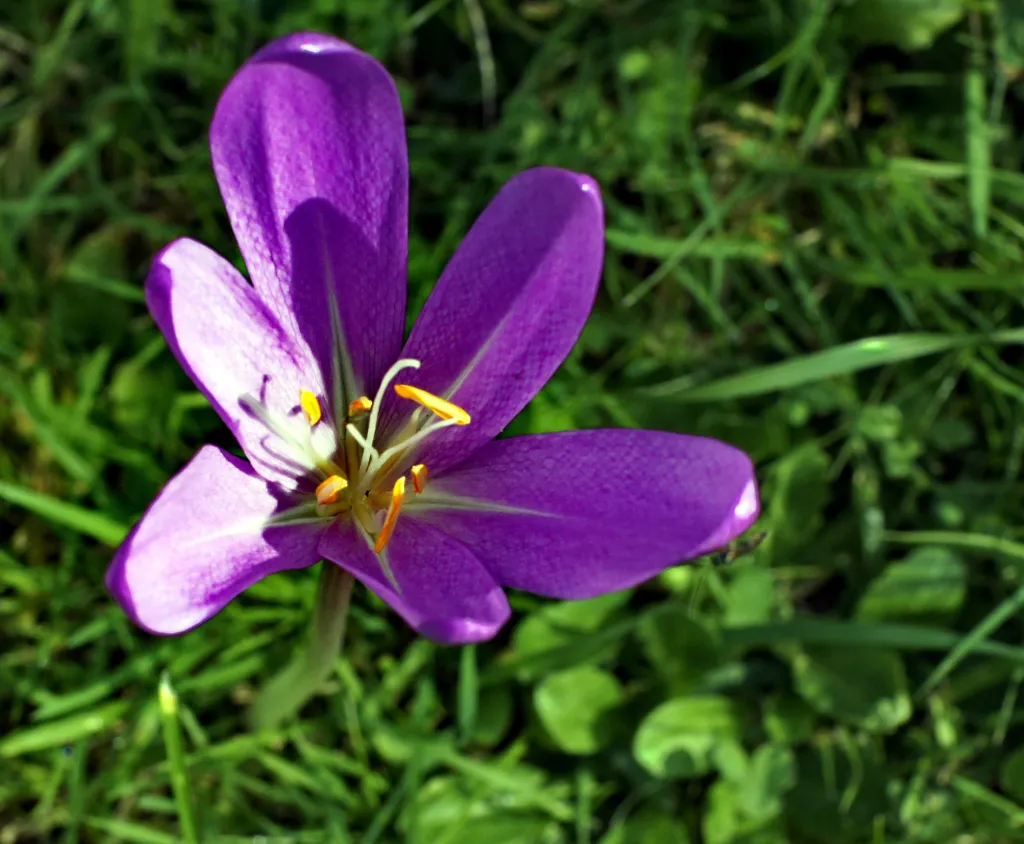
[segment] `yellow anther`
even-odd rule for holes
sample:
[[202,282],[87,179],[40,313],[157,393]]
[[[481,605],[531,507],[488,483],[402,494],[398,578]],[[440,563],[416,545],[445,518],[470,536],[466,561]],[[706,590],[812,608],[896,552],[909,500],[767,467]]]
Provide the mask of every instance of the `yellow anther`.
[[322,417],[321,407],[316,395],[311,391],[303,388],[300,392],[300,406],[310,426],[314,426],[319,422]]
[[376,538],[374,548],[375,553],[382,552],[390,540],[394,531],[405,494],[405,476],[396,479],[393,487],[391,500],[381,529]]
[[417,493],[422,493],[425,488],[427,480],[427,467],[423,464],[416,464],[411,469],[411,474],[414,488]]
[[348,487],[348,482],[344,477],[335,474],[328,477],[317,486],[316,491],[316,497],[319,505],[325,505],[335,503],[339,497],[342,491]]
[[446,400],[428,392],[413,386],[404,384],[399,384],[394,387],[396,393],[403,398],[411,399],[432,412],[443,420],[452,420],[459,425],[468,425],[471,419],[470,415],[462,408]]
[[372,409],[373,403],[367,396],[362,396],[351,401],[348,407],[348,417],[355,417],[364,414]]

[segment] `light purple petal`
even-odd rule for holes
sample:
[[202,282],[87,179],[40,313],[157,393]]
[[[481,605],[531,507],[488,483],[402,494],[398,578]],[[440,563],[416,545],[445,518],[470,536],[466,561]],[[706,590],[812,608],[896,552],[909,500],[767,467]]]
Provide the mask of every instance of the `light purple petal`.
[[266,521],[286,503],[243,461],[215,447],[206,445],[164,488],[119,549],[106,575],[107,588],[124,610],[138,625],[153,633],[165,635],[179,634],[209,619],[247,587],[273,572],[306,567],[320,560],[317,547],[323,528],[317,525],[266,527]]
[[491,639],[509,618],[510,609],[504,594],[491,576],[466,548],[430,525],[421,524],[403,515],[386,550],[392,571],[401,590],[401,594],[396,593],[386,578],[375,555],[350,522],[338,522],[329,529],[320,545],[320,554],[348,570],[389,604],[418,632],[434,640],[449,644],[463,644]]
[[407,233],[408,170],[402,110],[393,81],[377,61],[340,40],[317,34],[297,34],[275,41],[254,56],[234,77],[219,101],[211,129],[211,149],[214,168],[239,245],[256,288],[284,327],[309,347],[325,373],[333,372],[332,299],[336,301],[345,345],[357,384],[348,384],[348,393],[371,393],[401,346],[404,322]]
[[145,288],[148,307],[178,361],[225,421],[258,471],[267,479],[287,481],[303,472],[294,452],[288,453],[280,439],[241,402],[247,394],[257,399],[283,420],[298,412],[300,392],[304,388],[323,395],[319,369],[300,352],[261,301],[250,284],[227,261],[202,244],[184,238],[170,243],[154,260]]
[[753,466],[746,454],[717,440],[657,432],[626,430],[595,430],[526,436],[492,442],[428,486],[427,493],[465,496],[532,513],[490,513],[451,509],[416,512],[417,518],[430,521],[468,546],[500,584],[562,599],[582,599],[636,585],[671,565],[706,553],[734,539],[755,521],[760,507]]
[[424,446],[420,458],[433,472],[450,465],[499,433],[548,380],[575,344],[594,301],[603,259],[603,213],[598,187],[589,177],[553,168],[538,168],[519,174],[506,185],[478,219],[448,265],[414,327],[402,355],[420,360],[423,368],[406,376],[409,383],[450,399],[472,415],[471,425],[445,431]]

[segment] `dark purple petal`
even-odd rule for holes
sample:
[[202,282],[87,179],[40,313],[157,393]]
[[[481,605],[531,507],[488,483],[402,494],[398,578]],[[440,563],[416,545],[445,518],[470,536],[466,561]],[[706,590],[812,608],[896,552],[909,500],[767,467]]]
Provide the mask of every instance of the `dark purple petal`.
[[229,263],[207,247],[192,240],[182,239],[172,242],[154,260],[145,287],[148,307],[177,359],[231,429],[256,469],[267,479],[287,481],[301,473],[301,467],[292,462],[294,455],[286,455],[280,440],[242,404],[243,397],[250,394],[283,420],[298,412],[300,391],[305,388],[321,395],[324,391],[318,368],[302,354],[261,301],[249,283]]
[[332,300],[336,301],[345,345],[356,383],[348,385],[349,393],[371,392],[400,349],[404,325],[408,176],[403,117],[394,83],[379,62],[339,40],[317,34],[296,34],[274,42],[255,55],[234,77],[219,101],[211,129],[213,165],[238,242],[256,288],[284,327],[309,347],[327,374],[334,364],[331,317]]
[[548,380],[575,344],[594,301],[603,259],[603,213],[598,187],[589,177],[553,168],[539,168],[519,174],[506,185],[480,216],[451,260],[418,319],[401,356],[420,359],[423,368],[407,375],[408,382],[456,402],[472,415],[471,425],[443,432],[424,446],[420,458],[433,472],[452,464],[499,433]]
[[501,584],[560,599],[582,599],[636,585],[671,565],[706,553],[734,539],[754,522],[760,510],[753,464],[743,452],[713,439],[636,430],[595,430],[517,437],[488,444],[428,487],[428,494],[445,493],[532,511],[528,513],[494,513],[455,509],[416,511],[416,517],[434,523],[467,546]]
[[124,610],[140,627],[163,636],[181,633],[209,619],[247,587],[273,572],[306,567],[318,561],[317,547],[323,528],[318,525],[266,527],[267,520],[282,508],[281,500],[269,485],[243,461],[215,447],[206,445],[164,488],[119,549],[106,575],[107,588]]
[[327,531],[320,545],[320,553],[349,571],[391,606],[419,633],[442,643],[461,644],[491,639],[509,618],[510,609],[503,592],[483,566],[466,548],[433,527],[402,516],[386,550],[392,571],[401,591],[397,594],[388,581],[375,555],[350,522],[338,522]]

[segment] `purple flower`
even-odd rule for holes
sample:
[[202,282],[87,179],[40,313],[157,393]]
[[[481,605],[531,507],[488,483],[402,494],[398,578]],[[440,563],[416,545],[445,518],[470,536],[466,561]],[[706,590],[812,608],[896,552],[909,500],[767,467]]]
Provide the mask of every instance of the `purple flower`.
[[603,212],[597,184],[585,176],[553,168],[530,169],[511,180],[484,211],[444,272],[404,346],[408,168],[401,108],[393,82],[377,61],[333,37],[302,33],[273,42],[250,60],[231,81],[217,107],[210,134],[214,169],[252,284],[209,248],[188,239],[174,241],[156,257],[145,287],[149,308],[178,360],[234,433],[249,462],[207,445],[167,484],[115,556],[107,586],[136,624],[158,634],[179,634],[209,619],[249,585],[274,572],[333,560],[378,594],[420,633],[444,642],[463,643],[491,638],[510,615],[503,586],[563,599],[580,599],[632,586],[676,563],[702,555],[734,538],[755,520],[760,506],[751,462],[740,450],[711,439],[636,430],[592,430],[493,440],[549,378],[576,342],[595,297],[603,258]]

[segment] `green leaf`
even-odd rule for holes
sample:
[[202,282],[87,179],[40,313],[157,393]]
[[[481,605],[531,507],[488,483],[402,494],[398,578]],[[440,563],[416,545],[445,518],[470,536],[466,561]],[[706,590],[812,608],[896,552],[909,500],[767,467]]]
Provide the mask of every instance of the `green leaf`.
[[[408,832],[402,839],[429,842],[433,844],[479,844],[483,842],[511,842],[515,844],[531,844],[547,840],[556,826],[552,820],[534,812],[517,808],[515,799],[485,782],[474,782],[458,776],[435,776],[419,788],[414,799],[408,804],[399,821],[399,827]],[[523,767],[515,770],[521,786],[530,786],[540,791],[547,787],[543,773]]]
[[810,738],[813,734],[816,723],[816,714],[801,697],[787,693],[786,694],[768,699],[765,704],[764,715],[764,727],[769,737],[776,741],[789,744],[796,744]]
[[890,733],[910,718],[912,709],[904,667],[897,653],[887,650],[869,649],[806,647],[791,658],[795,686],[799,694],[819,713],[880,733]]
[[392,764],[407,764],[412,758],[431,759],[441,757],[450,752],[453,742],[449,734],[439,732],[429,736],[407,723],[396,725],[383,721],[374,724],[369,737],[379,755]]
[[791,750],[783,745],[766,744],[756,749],[750,758],[750,763],[743,779],[735,784],[743,786],[743,811],[751,818],[769,819],[776,816],[782,811],[782,797],[794,786],[796,779],[796,771],[795,758]]
[[745,785],[725,780],[720,780],[713,783],[708,793],[707,804],[702,823],[705,844],[790,844],[784,826],[780,818],[776,816],[763,817],[752,817],[745,812],[744,808],[747,792]]
[[175,20],[168,0],[128,0],[126,7],[126,15],[128,28],[126,64],[129,76],[137,85],[147,69],[152,66],[160,67],[157,58],[162,52],[162,31]]
[[762,547],[772,563],[788,563],[792,554],[810,544],[823,526],[823,513],[829,499],[829,487],[827,475],[830,459],[824,451],[812,444],[796,450],[780,460],[776,468],[776,487],[768,509],[771,527],[769,534]]
[[[586,600],[561,602],[549,605],[526,617],[515,630],[512,641],[513,649],[523,664],[516,672],[520,680],[533,679],[545,672],[543,657],[550,652],[561,649],[563,662],[568,660],[570,664],[596,663],[612,657],[618,648],[617,643],[593,653],[587,646],[593,634],[601,629],[621,605],[629,599],[629,591],[621,591]],[[578,659],[572,659],[574,649],[578,649]]]
[[599,844],[656,844],[690,844],[691,840],[688,830],[682,822],[668,814],[652,807],[645,806],[633,813],[624,821],[611,827],[605,835],[600,839]]
[[442,754],[440,761],[460,775],[462,786],[472,791],[474,799],[488,796],[487,806],[498,802],[504,808],[517,810],[538,809],[557,820],[565,821],[572,817],[572,810],[564,798],[567,790],[564,784],[549,779],[545,771],[523,763],[516,763],[515,758],[489,760],[466,757],[449,750]]
[[792,751],[784,745],[763,745],[748,757],[738,745],[726,743],[714,753],[722,777],[712,787],[704,820],[705,840],[710,844],[729,844],[733,842],[766,842],[783,841],[779,820],[783,807],[783,797],[793,787],[796,777],[795,759]]
[[989,828],[1012,834],[1015,838],[1024,817],[1024,812],[1017,803],[996,792],[985,783],[959,774],[954,774],[950,779],[950,784],[960,799],[962,808],[968,824],[974,828]]
[[541,722],[555,743],[566,752],[583,755],[595,752],[606,744],[611,735],[608,725],[603,723],[608,713],[622,702],[623,692],[618,680],[611,674],[594,667],[580,666],[548,676],[536,689],[534,695],[534,706]]
[[[128,266],[125,256],[125,245],[131,235],[128,228],[120,224],[111,224],[84,238],[67,260],[64,270],[64,278],[73,284],[83,286],[104,294],[103,298],[81,300],[74,296],[70,297],[72,305],[79,306],[80,313],[75,318],[80,322],[100,320],[127,313],[122,309],[116,307],[116,299],[141,303],[145,301],[142,285],[129,283],[124,280],[129,277]],[[102,322],[88,329],[89,336],[96,337],[105,329],[112,340],[116,340],[124,330],[124,326],[116,326],[108,322]],[[88,307],[81,308],[82,303]]]
[[175,394],[173,374],[168,368],[151,365],[147,354],[138,359],[129,360],[115,367],[108,391],[114,418],[119,427],[142,440],[156,440],[160,438],[170,416]]
[[647,616],[639,625],[638,634],[647,656],[666,683],[672,696],[683,695],[693,690],[706,673],[721,665],[724,657],[720,638],[697,620],[680,611]]
[[961,798],[949,789],[940,787],[933,787],[925,790],[908,789],[899,807],[899,813],[908,840],[918,842],[955,842],[959,834],[964,828],[964,820],[962,814]]
[[494,687],[481,692],[478,712],[471,738],[472,742],[486,746],[492,746],[498,744],[506,734],[511,724],[513,713],[513,701],[507,687]]
[[913,550],[904,560],[889,565],[882,573],[871,582],[858,604],[856,613],[859,618],[874,620],[940,621],[956,613],[963,603],[966,594],[967,568],[960,556],[943,547],[927,546]]
[[1001,768],[999,779],[1002,789],[1017,801],[1024,803],[1024,747],[1017,747],[1004,761]]
[[[873,835],[878,818],[890,810],[890,801],[886,793],[889,778],[888,771],[883,767],[882,750],[878,744],[868,743],[854,745],[850,738],[841,733],[824,739],[797,752],[797,774],[795,786],[785,796],[785,814],[791,833],[791,840],[819,844],[857,844],[877,840]],[[934,844],[948,844],[950,839],[933,839]]]
[[867,44],[883,44],[894,45],[908,51],[922,50],[930,46],[937,36],[957,23],[963,17],[966,8],[964,0],[855,0],[843,16],[844,30],[851,36]]
[[770,619],[774,598],[774,578],[770,569],[755,567],[739,569],[727,587],[724,626],[739,626],[763,623]]
[[446,844],[480,844],[480,842],[500,842],[510,844],[536,844],[541,841],[550,841],[552,833],[557,827],[553,822],[538,816],[499,811],[488,817],[473,818],[462,821],[456,826],[440,829],[433,827],[436,831],[423,840]]
[[898,406],[888,404],[884,405],[868,404],[862,408],[856,419],[856,427],[859,434],[874,442],[885,442],[895,440],[899,437],[903,426],[903,418],[902,413]]
[[740,735],[739,717],[732,702],[726,698],[713,695],[676,698],[660,705],[648,714],[641,723],[634,739],[633,752],[638,762],[655,777],[673,779],[684,779],[702,776],[713,769],[713,752],[724,742],[738,742]]
[[946,417],[935,422],[926,433],[929,443],[942,451],[949,453],[968,448],[977,440],[976,433],[969,420],[954,417]]
[[1011,78],[1017,76],[1024,68],[1024,4],[1019,0],[996,0],[993,4],[993,22],[995,30],[995,49],[1002,71]]

